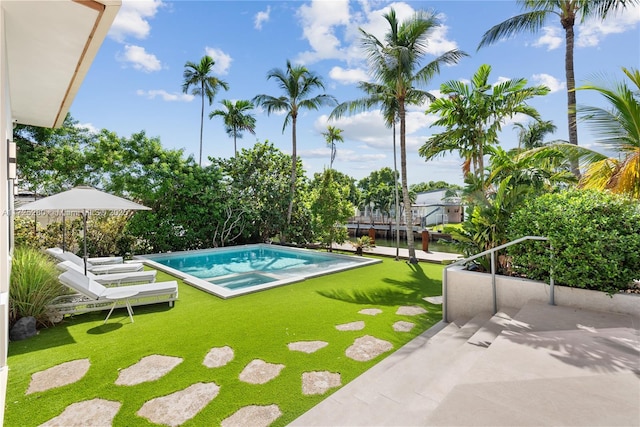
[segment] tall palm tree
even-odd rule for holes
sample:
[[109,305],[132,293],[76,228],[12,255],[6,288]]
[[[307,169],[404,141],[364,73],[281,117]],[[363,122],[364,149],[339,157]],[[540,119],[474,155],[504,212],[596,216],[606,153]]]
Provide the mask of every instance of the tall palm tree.
[[536,86],[526,87],[526,79],[511,79],[492,86],[488,81],[491,70],[489,65],[484,64],[479,67],[469,84],[454,79],[442,84],[440,90],[444,96],[431,103],[427,112],[440,114],[440,118],[431,125],[445,127],[443,132],[431,136],[419,150],[419,154],[429,160],[448,152],[458,151],[464,160],[462,173],[466,176],[472,170],[481,186],[484,180],[484,157],[492,147],[498,143],[498,134],[505,119],[512,117],[519,113],[539,120],[539,113],[525,102],[533,97],[547,94],[550,90],[544,86]]
[[322,133],[325,138],[327,145],[331,148],[330,168],[331,170],[336,154],[336,142],[342,142],[345,140],[341,134],[343,130],[333,126],[327,126],[327,131]]
[[[448,51],[421,68],[420,63],[426,55],[430,36],[439,27],[440,23],[435,14],[419,11],[403,23],[399,22],[393,8],[384,17],[390,26],[383,42],[373,35],[361,29],[363,47],[367,55],[374,81],[371,93],[375,93],[376,84],[381,92],[368,101],[364,100],[363,106],[372,101],[383,106],[386,123],[393,123],[396,115],[400,125],[401,176],[403,199],[405,211],[410,262],[417,262],[412,231],[413,223],[411,204],[407,181],[406,144],[406,105],[421,102],[433,97],[429,94],[414,87],[427,84],[439,72],[442,65],[456,63],[467,54],[457,49]],[[388,89],[391,89],[393,102],[382,102],[388,96]]]
[[[603,19],[610,13],[624,8],[628,5],[638,4],[639,0],[517,0],[523,10],[522,14],[514,16],[494,26],[484,34],[479,44],[478,49],[519,33],[526,32],[536,33],[544,27],[550,18],[558,17],[565,32],[565,67],[568,97],[567,102],[568,107],[567,114],[568,120],[569,142],[578,146],[574,65],[574,26],[577,18],[581,22],[590,17]],[[580,172],[576,163],[572,168],[575,175],[579,178]]]
[[619,82],[600,85],[592,83],[581,86],[577,90],[593,90],[603,95],[610,105],[610,109],[595,107],[581,107],[579,111],[600,137],[596,142],[604,145],[620,154],[620,158],[602,156],[589,165],[580,184],[586,188],[608,189],[616,193],[625,194],[636,199],[640,199],[640,71],[636,69],[621,69],[635,87],[631,89],[626,82]]
[[216,110],[208,114],[210,119],[216,116],[222,116],[224,123],[226,132],[234,141],[234,156],[237,156],[237,146],[236,142],[237,138],[242,138],[242,132],[247,131],[254,135],[255,135],[255,128],[256,120],[254,115],[244,113],[254,108],[254,106],[252,102],[248,100],[240,100],[233,102],[226,99],[220,102],[227,110]]
[[524,125],[521,123],[515,123],[513,127],[518,129],[518,151],[523,150],[529,150],[535,148],[541,147],[545,144],[544,140],[546,135],[554,133],[557,129],[557,128],[552,121],[532,121]]
[[[292,161],[289,202],[287,217],[287,226],[290,226],[294,200],[297,175],[297,120],[300,109],[317,110],[322,106],[333,105],[337,103],[334,97],[324,93],[310,97],[314,90],[325,89],[323,81],[320,77],[303,66],[294,66],[287,60],[286,69],[274,68],[267,73],[267,80],[275,79],[283,95],[276,97],[264,94],[258,95],[253,98],[253,102],[264,107],[268,115],[277,112],[286,112],[282,132],[291,122],[292,130]],[[286,233],[282,233],[281,237],[286,241]]]
[[204,101],[206,96],[210,106],[212,103],[215,95],[220,88],[227,90],[229,89],[228,83],[211,75],[212,69],[216,62],[209,56],[205,55],[198,64],[187,60],[185,64],[185,69],[183,73],[183,77],[184,81],[182,87],[183,93],[188,93],[189,89],[192,88],[191,93],[192,95],[201,97],[201,117],[200,134],[199,165],[202,166],[202,149],[203,131],[204,109]]

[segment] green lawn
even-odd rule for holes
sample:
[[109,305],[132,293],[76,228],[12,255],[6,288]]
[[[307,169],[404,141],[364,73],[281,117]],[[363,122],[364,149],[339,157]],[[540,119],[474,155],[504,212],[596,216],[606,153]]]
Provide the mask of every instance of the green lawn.
[[[131,324],[124,309],[116,310],[107,324],[102,325],[106,312],[88,313],[69,318],[58,326],[40,331],[39,335],[25,341],[10,343],[8,364],[10,368],[4,421],[6,426],[23,426],[38,425],[60,414],[69,404],[98,397],[121,402],[122,406],[114,421],[117,426],[152,425],[135,413],[148,400],[178,391],[198,382],[215,382],[220,388],[219,395],[185,426],[217,425],[243,406],[277,404],[283,414],[273,425],[286,425],[329,395],[334,389],[321,396],[303,396],[301,381],[302,373],[315,370],[341,373],[343,386],[392,352],[387,353],[369,362],[358,362],[345,357],[345,351],[359,336],[370,335],[391,342],[396,350],[441,319],[441,307],[427,303],[421,298],[441,294],[442,265],[423,263],[414,265],[385,258],[382,263],[321,277],[224,301],[180,282],[179,299],[172,309],[167,304],[135,307],[135,323]],[[64,362],[84,358],[90,359],[91,366],[87,374],[77,383],[43,392],[25,395],[32,374]],[[184,358],[183,362],[167,375],[159,380],[132,386],[114,386],[119,370],[137,363],[143,356],[157,354]],[[243,383],[237,378],[244,367],[255,358],[286,366],[277,378],[261,385]],[[210,369],[201,364],[211,347],[231,346],[236,356],[227,366]],[[291,342],[321,340],[330,344],[312,354],[290,351],[286,345]],[[403,305],[420,305],[429,312],[418,316],[396,316],[396,308]],[[337,331],[335,325],[364,320],[366,327],[360,331]],[[395,332],[391,325],[400,320],[417,323],[411,332]],[[376,316],[357,314],[362,308],[380,308],[384,312]],[[170,280],[169,276],[159,272],[158,280]]]

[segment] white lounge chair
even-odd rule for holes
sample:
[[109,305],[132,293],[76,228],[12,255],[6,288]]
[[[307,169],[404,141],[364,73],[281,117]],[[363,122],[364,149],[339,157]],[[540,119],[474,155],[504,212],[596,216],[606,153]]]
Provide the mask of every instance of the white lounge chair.
[[109,288],[104,286],[80,272],[73,270],[68,270],[59,276],[60,282],[76,292],[76,294],[57,298],[49,307],[61,314],[74,314],[84,312],[111,309],[109,315],[114,307],[127,307],[130,316],[132,315],[131,306],[135,306],[167,302],[171,308],[178,297],[178,286],[176,281],[158,282]]
[[[91,262],[87,261],[87,270],[96,275],[114,273],[122,273],[138,271],[143,271],[143,263],[127,263],[103,265],[93,265]],[[64,251],[59,253],[51,254],[53,256],[61,262],[64,261],[70,261],[81,267],[84,272],[84,259],[71,252]]]
[[[113,273],[97,275],[87,270],[87,277],[88,277],[105,286],[113,285],[118,286],[125,285],[151,283],[155,282],[157,273],[157,270],[150,270],[146,271],[139,271],[123,273]],[[57,264],[58,269],[62,271],[74,270],[84,274],[84,268],[71,261],[64,261]]]
[[[91,264],[96,265],[119,264],[122,264],[124,261],[123,257],[119,256],[112,256],[110,257],[88,257],[87,261],[88,260]],[[57,258],[56,255],[60,253],[65,252],[60,248],[57,247],[47,248],[46,251],[47,253]]]

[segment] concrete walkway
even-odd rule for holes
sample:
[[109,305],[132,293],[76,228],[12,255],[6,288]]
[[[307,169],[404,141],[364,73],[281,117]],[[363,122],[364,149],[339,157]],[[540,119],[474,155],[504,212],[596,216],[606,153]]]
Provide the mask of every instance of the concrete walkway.
[[333,394],[293,422],[291,426],[607,426],[640,426],[640,319],[627,315],[597,312],[530,302],[520,310],[505,308],[493,317],[488,313],[446,324],[441,323],[412,341]]
[[[431,251],[427,252],[422,250],[416,249],[416,258],[420,261],[430,262],[444,264],[449,264],[463,257],[459,254]],[[364,254],[371,254],[390,257],[395,257],[397,249],[394,247],[375,246],[368,249],[364,250]],[[333,249],[345,251],[355,252],[355,248],[351,245],[346,243],[340,245],[334,244]],[[409,251],[405,248],[400,248],[398,255],[400,259],[407,260],[409,259]]]

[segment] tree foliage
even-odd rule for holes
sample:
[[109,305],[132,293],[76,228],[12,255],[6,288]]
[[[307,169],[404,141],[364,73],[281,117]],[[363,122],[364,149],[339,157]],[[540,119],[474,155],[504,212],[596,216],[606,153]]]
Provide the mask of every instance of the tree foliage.
[[551,252],[543,245],[525,242],[509,248],[509,253],[513,258],[513,267],[515,271],[531,279],[547,281],[551,270],[557,284],[588,289],[593,289],[613,293],[631,286],[640,269],[640,206],[637,202],[612,194],[590,190],[573,190],[563,192],[549,193],[527,201],[514,214],[508,225],[510,239],[531,235],[549,237]]
[[328,168],[324,173],[318,176],[319,181],[311,192],[310,197],[310,208],[312,215],[312,220],[313,228],[317,238],[331,251],[332,243],[343,243],[347,240],[348,235],[345,223],[353,214],[353,205],[348,201],[349,191],[349,187],[342,184],[333,178],[334,171]]

